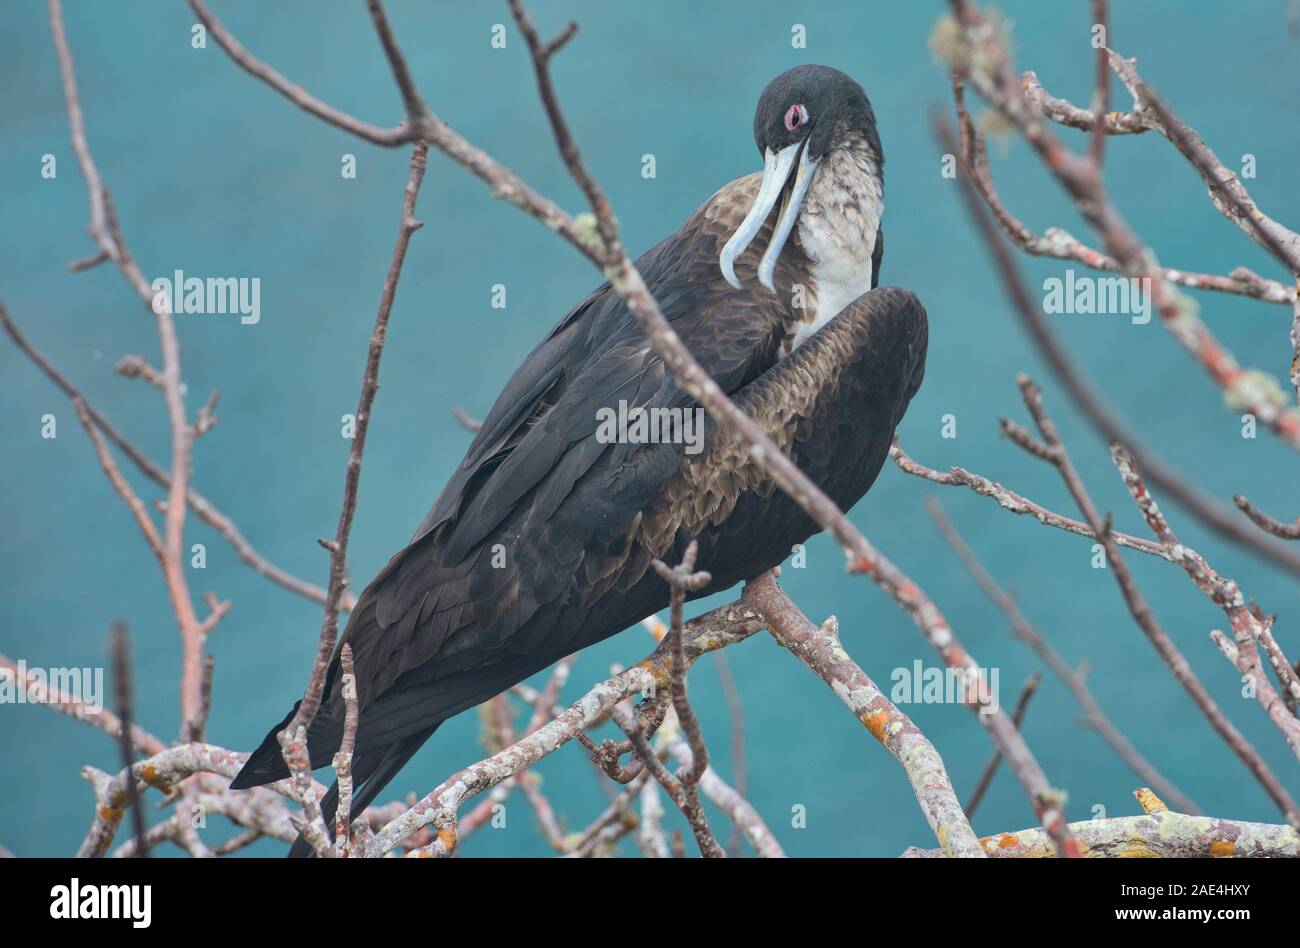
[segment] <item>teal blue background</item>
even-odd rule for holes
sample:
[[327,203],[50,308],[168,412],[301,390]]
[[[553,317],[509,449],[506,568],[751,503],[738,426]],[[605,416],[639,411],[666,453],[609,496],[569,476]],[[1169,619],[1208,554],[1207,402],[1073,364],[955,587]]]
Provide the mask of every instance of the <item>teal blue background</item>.
[[[72,3],[65,10],[91,143],[135,254],[147,273],[260,276],[262,320],[178,319],[191,411],[219,386],[221,424],[197,446],[194,481],[274,563],[323,583],[327,559],[315,540],[334,531],[348,445],[339,435],[339,416],[354,409],[368,339],[397,224],[408,153],[372,147],[310,117],[237,68],[217,46],[190,48],[191,13],[181,2]],[[583,28],[555,63],[556,81],[576,136],[638,254],[672,230],[722,183],[759,167],[749,128],[755,99],[770,77],[802,61],[835,65],[861,81],[875,105],[887,160],[884,280],[917,291],[931,314],[929,375],[900,432],[910,454],[936,468],[959,463],[1073,514],[1055,474],[998,437],[999,416],[1023,417],[1013,379],[1021,369],[1037,375],[1093,492],[1126,531],[1144,533],[1099,440],[1070,407],[1023,336],[960,206],[956,182],[942,178],[926,111],[950,106],[946,77],[925,46],[941,3],[673,3],[534,3],[547,34],[575,16]],[[515,364],[599,278],[579,255],[440,155],[431,159],[383,364],[352,542],[351,571],[360,586],[413,531],[468,443],[450,407],[482,416]],[[946,550],[921,502],[937,493],[984,561],[1069,660],[1092,662],[1091,684],[1104,708],[1165,773],[1214,815],[1273,821],[1279,814],[1199,716],[1127,615],[1110,574],[1090,568],[1090,543],[1002,513],[990,501],[909,478],[889,465],[851,518],[936,599],[969,651],[998,669],[1007,706],[1037,663]],[[108,623],[122,616],[133,632],[141,723],[167,739],[177,732],[178,639],[158,571],[129,514],[103,478],[67,401],[6,342],[0,345],[0,650],[35,665],[103,665]],[[74,160],[44,4],[7,0],[0,8],[0,294],[33,341],[154,458],[167,458],[165,414],[155,391],[111,372],[122,353],[157,354],[153,325],[111,266],[72,276],[64,264],[89,253],[86,192]],[[900,769],[820,682],[763,636],[728,652],[744,696],[752,799],[792,855],[885,855],[934,842]],[[1286,37],[1286,0],[1233,3],[1115,3],[1111,40],[1230,164],[1255,154],[1254,197],[1276,218],[1300,223],[1295,161],[1300,44]],[[1240,490],[1283,517],[1297,514],[1296,455],[1267,434],[1243,441],[1237,414],[1158,323],[1062,316],[1053,321],[1085,368],[1150,444],[1224,501]],[[506,50],[490,48],[491,25],[509,21],[503,3],[393,2],[389,13],[423,92],[437,115],[571,210],[582,205],[550,142],[521,39],[511,25]],[[190,574],[195,595],[212,588],[235,607],[209,641],[217,672],[210,739],[248,750],[304,687],[321,611],[242,567],[226,543],[190,517],[185,540],[207,544],[207,570]],[[400,101],[361,2],[214,2],[215,12],[251,50],[328,102],[383,126],[400,118]],[[0,842],[20,855],[71,853],[87,829],[93,803],[80,766],[116,767],[117,749],[103,735],[42,708],[0,706]],[[1167,143],[1151,135],[1110,140],[1105,177],[1120,207],[1170,265],[1222,273],[1241,263],[1278,276],[1261,251],[1211,209],[1199,180]],[[835,546],[820,537],[809,544],[807,569],[786,569],[785,587],[812,617],[838,614],[847,650],[885,686],[893,669],[937,661],[908,618],[870,581],[845,575]],[[1160,618],[1208,686],[1293,792],[1300,793],[1297,764],[1207,637],[1225,619],[1172,565],[1135,555],[1127,557]],[[1051,780],[1070,793],[1070,818],[1133,813],[1136,778],[1087,730],[1062,685],[1045,681],[1024,730]],[[1093,69],[1084,2],[1007,2],[1021,67],[1036,69],[1050,91],[1086,103]],[[1202,293],[1204,319],[1243,362],[1286,378],[1287,308]],[[1208,535],[1185,513],[1167,504],[1180,534],[1280,618],[1278,636],[1298,655],[1296,583]],[[1086,227],[1020,143],[991,147],[995,175],[1010,206],[1038,231],[1054,223],[1086,236]],[[987,761],[991,745],[971,714],[952,704],[904,706],[940,750],[963,798]],[[384,795],[424,791],[479,754],[473,714],[446,725]],[[575,828],[598,814],[606,799],[575,745],[540,766],[548,794]],[[635,628],[582,656],[566,696],[647,653],[647,636]],[[544,854],[525,804],[512,802],[507,829],[476,834],[467,855]],[[1033,825],[1026,797],[1003,770],[974,823],[982,834]],[[726,709],[708,661],[690,679],[721,773],[730,777]],[[1061,265],[1025,260],[1034,291]],[[39,438],[45,412],[58,415],[58,439]],[[808,49],[791,49],[791,24],[807,25]],[[492,284],[508,286],[508,309],[490,308]],[[358,179],[340,178],[342,154],[357,155]],[[39,177],[42,154],[58,156],[57,179]],[[957,414],[958,438],[939,437],[943,414]],[[645,153],[657,157],[657,178],[640,177]],[[790,828],[791,807],[803,804],[807,828]],[[229,831],[216,817],[204,834],[214,843]]]

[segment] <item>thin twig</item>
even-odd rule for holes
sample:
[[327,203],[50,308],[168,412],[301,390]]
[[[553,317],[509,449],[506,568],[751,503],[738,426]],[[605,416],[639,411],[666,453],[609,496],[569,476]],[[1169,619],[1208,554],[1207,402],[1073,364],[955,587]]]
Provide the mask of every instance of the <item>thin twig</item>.
[[[995,750],[974,788],[964,808],[968,819],[972,819],[976,810],[990,787],[1002,760],[1002,754]],[[1012,714],[1012,720],[1017,728],[1021,727],[1029,704],[1041,681],[1041,673],[1033,672],[1023,687]]]
[[[211,711],[213,681],[215,661],[214,657],[210,654],[205,657],[201,671],[199,715],[189,722],[182,739],[186,741],[204,741],[207,721]],[[227,601],[222,603],[213,603],[208,619],[219,618],[231,606]]]
[[652,560],[653,569],[670,585],[671,622],[667,638],[672,658],[672,704],[692,752],[692,767],[687,771],[676,775],[688,786],[694,786],[709,765],[707,746],[704,741],[698,720],[689,702],[687,694],[686,674],[687,664],[682,643],[683,607],[687,593],[706,587],[711,580],[709,572],[694,570],[698,549],[697,541],[691,540],[679,565],[671,568],[658,559]]
[[[953,58],[955,67],[999,113],[1016,127],[1076,205],[1128,277],[1147,279],[1153,303],[1162,324],[1200,365],[1231,402],[1250,412],[1291,447],[1300,448],[1300,410],[1287,406],[1259,382],[1259,373],[1243,369],[1179,294],[1164,279],[1153,254],[1119,212],[1103,187],[1097,164],[1066,149],[1025,96],[1012,69],[1010,57],[998,34],[971,0],[949,0],[972,54]],[[1286,231],[1274,222],[1263,223],[1263,218],[1230,172],[1224,178],[1206,178],[1216,203],[1226,213],[1224,201],[1216,196],[1221,188],[1237,205],[1255,210],[1261,231]],[[1155,99],[1148,87],[1137,85],[1117,67],[1136,94]],[[1194,164],[1208,153],[1201,142],[1201,150],[1183,151]],[[1279,243],[1300,247],[1300,236],[1287,232],[1290,236]],[[1238,221],[1239,225],[1260,240],[1260,233]],[[979,61],[979,68],[971,68],[972,61]]]
[[482,426],[482,421],[471,417],[458,406],[453,406],[452,413],[456,420],[467,430],[473,433],[479,431]]
[[[0,300],[0,324],[20,351],[70,399],[82,401],[90,418],[108,440],[147,477],[166,491],[170,491],[170,475],[149,458],[120,432],[85,396],[81,389],[76,386],[37,349],[17,327],[4,305]],[[187,487],[186,501],[197,517],[215,530],[230,543],[241,561],[258,573],[283,588],[321,604],[325,602],[326,590],[292,575],[269,561],[249,543],[230,518],[192,487]],[[343,607],[346,611],[351,609],[355,599],[347,595]]]
[[1091,0],[1093,23],[1093,30],[1100,32],[1100,42],[1094,41],[1097,47],[1095,82],[1093,98],[1093,106],[1096,116],[1090,147],[1089,155],[1097,174],[1101,174],[1106,135],[1106,126],[1105,117],[1109,111],[1109,86],[1110,74],[1108,61],[1109,27],[1108,10],[1106,0]]
[[273,68],[252,55],[229,33],[200,0],[189,0],[192,10],[208,32],[236,64],[277,91],[304,110],[335,126],[375,144],[387,147],[395,147],[413,141],[414,136],[410,127],[404,124],[389,128],[382,128],[355,118],[313,97],[304,89],[288,80]]
[[[1103,518],[1088,492],[1043,405],[1041,392],[1027,376],[1021,375],[1019,381],[1023,399],[1052,457],[1052,463],[1105,548],[1107,566],[1117,583],[1132,615],[1174,677],[1187,692],[1215,730],[1255,777],[1293,826],[1300,827],[1300,812],[1290,795],[1253,746],[1227,718],[1193,672],[1186,658],[1163,629],[1139,589],[1111,534],[1108,518]],[[1004,421],[1004,428],[1012,424]]]
[[700,801],[697,788],[680,779],[665,766],[649,743],[639,723],[629,713],[618,707],[613,707],[611,715],[612,720],[628,736],[637,757],[684,814],[694,835],[701,854],[706,858],[723,858],[726,854],[714,836]]
[[[1300,760],[1300,721],[1292,714],[1265,674],[1258,653],[1258,647],[1268,623],[1247,606],[1242,592],[1236,581],[1218,574],[1199,553],[1179,541],[1164,515],[1149,492],[1133,457],[1120,443],[1112,442],[1111,455],[1129,492],[1154,534],[1173,554],[1174,559],[1208,598],[1223,610],[1233,631],[1234,644],[1229,648],[1220,647],[1246,680],[1252,683],[1251,691],[1296,755]],[[1291,664],[1283,657],[1282,666],[1287,668]]]
[[124,734],[129,733],[134,747],[147,755],[161,753],[167,745],[157,737],[132,722],[127,728],[118,716],[106,709],[94,707],[79,699],[63,693],[52,687],[48,681],[31,679],[23,666],[0,653],[0,678],[10,678],[16,688],[21,689],[28,702],[38,701],[73,719],[87,724],[105,733],[120,743]]
[[[745,719],[741,695],[726,653],[718,652],[714,662],[719,677],[728,711],[731,728],[731,767],[735,792],[743,799],[748,795],[748,774]],[[728,841],[728,851],[733,854],[738,853],[743,827],[733,821],[733,832]]]
[[1006,616],[1016,637],[1027,645],[1067,687],[1084,713],[1083,724],[1097,732],[1103,739],[1144,783],[1157,789],[1161,796],[1173,801],[1180,811],[1195,815],[1201,814],[1201,809],[1143,756],[1122,732],[1111,722],[1090,690],[1083,670],[1072,667],[1049,645],[1043,635],[1027,618],[1011,595],[996,582],[961,536],[936,499],[928,498],[927,507],[945,539],[981,589]]
[[[702,774],[698,787],[707,799],[728,815],[741,837],[749,842],[759,856],[763,858],[784,858],[785,854],[777,839],[755,808],[745,797],[740,788],[728,785],[710,765]],[[677,759],[681,767],[689,768],[692,763],[690,745],[679,735],[674,735],[667,743],[668,749]],[[739,845],[730,847],[731,854],[738,854]]]
[[[1082,537],[1096,539],[1092,529],[1085,523],[1050,510],[995,481],[972,473],[963,468],[953,467],[947,472],[941,472],[921,464],[906,454],[896,440],[889,455],[904,472],[944,486],[966,486],[979,495],[992,498],[1004,509],[1016,514],[1030,516],[1042,523]],[[1127,534],[1117,533],[1113,536],[1119,545],[1169,560],[1171,554],[1160,544]]]
[[330,573],[324,615],[316,659],[306,691],[295,715],[280,736],[282,748],[314,718],[319,708],[325,681],[337,640],[339,608],[346,580],[346,552],[355,510],[362,460],[374,397],[379,385],[379,369],[394,298],[411,235],[423,224],[414,217],[415,204],[427,163],[428,146],[420,142],[412,149],[409,178],[405,187],[398,233],[370,340],[357,409],[355,429],[347,462],[342,506],[334,539],[330,549]]
[[180,633],[182,653],[181,692],[181,732],[199,715],[204,633],[187,584],[183,556],[183,541],[187,488],[195,432],[187,419],[180,365],[180,350],[172,313],[164,295],[156,294],[125,243],[110,195],[96,167],[87,142],[81,112],[72,55],[67,42],[60,0],[48,0],[50,24],[59,64],[74,151],[86,182],[90,206],[90,232],[100,249],[114,263],[143,305],[154,315],[162,357],[162,368],[156,372],[156,382],[163,394],[171,433],[171,468],[161,541],[161,568]]
[[[1214,531],[1296,576],[1300,576],[1300,553],[1250,530],[1230,509],[1214,501],[1146,447],[1131,429],[1106,402],[1096,387],[1085,377],[1027,293],[1017,263],[997,234],[997,229],[988,219],[982,201],[987,201],[995,217],[999,217],[999,205],[982,193],[977,183],[981,178],[944,123],[936,121],[936,127],[946,150],[961,155],[962,174],[957,178],[966,207],[995,263],[1016,313],[1046,361],[1087,419],[1107,438],[1121,440],[1134,452],[1150,480]],[[959,118],[965,113],[959,104]]]
[[[110,634],[110,653],[113,665],[118,716],[122,723],[119,742],[123,765],[129,772],[134,762],[134,749],[128,736],[133,715],[133,694],[128,637],[125,623],[119,620],[113,623]],[[131,812],[135,843],[133,855],[137,857],[146,857],[150,854],[141,794],[133,781],[127,784],[127,805]]]
[[1233,499],[1237,506],[1257,525],[1262,529],[1283,539],[1292,540],[1300,539],[1300,517],[1292,524],[1285,524],[1260,510],[1252,504],[1242,494],[1236,494]]

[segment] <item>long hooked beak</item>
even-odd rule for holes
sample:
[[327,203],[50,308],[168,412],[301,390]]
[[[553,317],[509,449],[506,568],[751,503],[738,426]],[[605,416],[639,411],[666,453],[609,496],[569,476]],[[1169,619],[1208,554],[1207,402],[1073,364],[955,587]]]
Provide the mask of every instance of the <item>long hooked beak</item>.
[[[774,153],[770,148],[766,150],[763,175],[758,195],[745,218],[724,246],[720,254],[720,267],[726,281],[735,288],[740,289],[741,285],[735,274],[734,261],[747,249],[775,204],[788,178],[802,142],[796,142]],[[801,163],[800,174],[804,170]],[[788,237],[788,226],[785,233]]]
[[809,159],[806,148],[801,154],[800,160],[793,187],[784,207],[767,249],[759,265],[758,274],[760,283],[770,291],[775,292],[773,281],[774,270],[778,259],[798,217],[803,201],[817,166],[819,159]]

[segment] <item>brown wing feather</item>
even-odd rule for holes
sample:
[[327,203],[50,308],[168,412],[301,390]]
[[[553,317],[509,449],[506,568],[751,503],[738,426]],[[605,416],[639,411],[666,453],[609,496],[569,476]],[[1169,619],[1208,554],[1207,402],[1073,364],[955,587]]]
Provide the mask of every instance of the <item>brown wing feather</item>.
[[[779,447],[843,509],[849,509],[869,490],[885,460],[896,428],[923,378],[928,332],[925,310],[913,294],[898,287],[881,287],[864,294],[815,335],[739,394],[737,402]],[[778,564],[819,528],[776,484],[743,443],[714,434],[708,450],[689,460],[646,513],[641,528],[646,546],[663,550],[672,538],[699,538],[699,566],[713,573],[713,583],[696,595],[710,595]]]

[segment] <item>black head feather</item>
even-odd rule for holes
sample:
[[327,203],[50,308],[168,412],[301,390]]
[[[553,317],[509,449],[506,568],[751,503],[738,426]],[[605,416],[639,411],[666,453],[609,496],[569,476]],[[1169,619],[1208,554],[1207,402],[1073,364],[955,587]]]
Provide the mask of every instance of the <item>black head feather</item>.
[[[836,146],[855,136],[861,136],[874,156],[879,168],[884,162],[874,114],[869,100],[859,84],[846,74],[830,67],[809,64],[795,67],[779,75],[768,84],[760,97],[754,119],[754,138],[761,155],[768,147],[775,151],[806,138],[809,158],[819,159]],[[795,105],[806,111],[807,122],[792,129],[787,127],[786,116]]]

